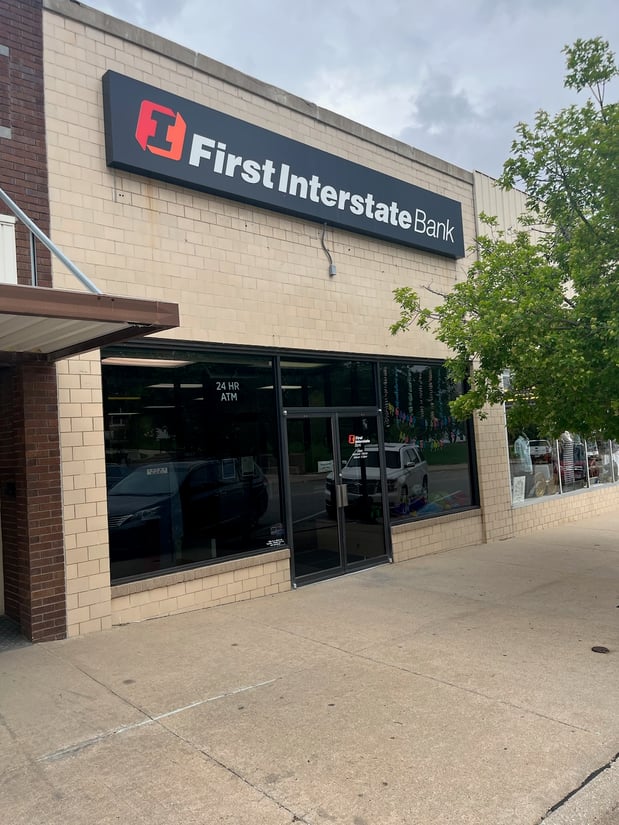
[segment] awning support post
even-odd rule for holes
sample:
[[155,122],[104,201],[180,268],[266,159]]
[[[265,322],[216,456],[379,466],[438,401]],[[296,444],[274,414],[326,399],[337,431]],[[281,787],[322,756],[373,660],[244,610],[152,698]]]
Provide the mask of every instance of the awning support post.
[[[3,189],[0,188],[0,198],[13,213],[29,230],[32,234],[38,238],[49,251],[59,259],[80,282],[91,292],[98,295],[103,294],[96,286],[51,240],[17,205],[6,193]],[[32,283],[36,283],[36,276]]]

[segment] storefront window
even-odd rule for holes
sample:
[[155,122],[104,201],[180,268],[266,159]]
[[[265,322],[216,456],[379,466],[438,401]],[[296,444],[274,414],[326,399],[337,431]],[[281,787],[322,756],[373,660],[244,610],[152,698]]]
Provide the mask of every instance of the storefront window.
[[273,370],[270,358],[209,354],[184,350],[158,352],[111,347],[103,352],[102,360],[110,554],[112,580],[151,574],[178,567],[275,547],[285,543],[280,500],[278,445]]
[[[513,503],[517,504],[525,500],[574,491],[602,484],[611,483],[619,479],[617,468],[619,464],[617,445],[610,441],[596,438],[585,438],[578,434],[566,431],[557,439],[540,437],[533,429],[508,432],[509,460]],[[529,437],[531,433],[536,437]]]
[[[530,439],[526,431],[522,430],[510,437],[509,455],[512,497],[513,503],[529,498],[541,497],[553,494],[559,490],[559,449],[556,440],[536,437]],[[570,460],[566,454],[565,460],[562,456],[564,477],[566,470],[572,484],[574,476],[573,470],[573,454]]]
[[615,442],[604,440],[599,440],[588,443],[594,465],[592,476],[597,478],[599,483],[610,483],[619,480],[619,445]]
[[[385,452],[379,456],[378,429],[373,444],[362,449],[364,468],[350,465],[351,478],[363,469],[368,485],[371,480],[376,512],[382,512],[382,467],[385,475],[390,522],[433,516],[470,506],[474,501],[467,425],[453,419],[448,404],[459,392],[442,366],[405,362],[376,363],[346,359],[282,357],[279,382],[275,356],[206,351],[190,348],[125,346],[105,348],[102,355],[109,540],[112,581],[118,581],[281,547],[289,541],[281,497],[278,410],[275,388],[281,384],[284,408],[288,410],[288,461],[291,489],[314,470],[325,475],[333,471],[333,456],[319,440],[311,439],[311,454],[307,449],[307,431],[313,419],[295,418],[294,409],[324,408],[327,420],[343,408],[374,408],[377,427],[383,410]],[[339,455],[347,467],[349,441],[357,431],[342,417],[339,424],[348,426]],[[309,508],[325,516],[325,486],[318,487],[320,505]],[[359,484],[352,480],[347,494],[353,497]],[[380,374],[380,392],[377,397],[375,375]]]
[[329,407],[376,406],[373,367],[372,363],[350,360],[324,360],[296,358],[294,359],[282,359],[281,366],[283,401],[285,407]]
[[391,521],[438,515],[472,505],[473,499],[469,442],[467,424],[454,419],[450,412],[449,402],[458,396],[458,387],[451,382],[444,367],[402,362],[380,365],[380,372],[386,458],[386,471]]

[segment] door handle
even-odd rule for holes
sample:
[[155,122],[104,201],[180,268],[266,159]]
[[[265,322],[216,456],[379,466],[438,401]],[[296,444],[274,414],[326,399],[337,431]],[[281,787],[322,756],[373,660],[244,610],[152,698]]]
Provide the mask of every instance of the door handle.
[[335,484],[336,498],[336,506],[339,508],[343,508],[348,506],[347,484]]

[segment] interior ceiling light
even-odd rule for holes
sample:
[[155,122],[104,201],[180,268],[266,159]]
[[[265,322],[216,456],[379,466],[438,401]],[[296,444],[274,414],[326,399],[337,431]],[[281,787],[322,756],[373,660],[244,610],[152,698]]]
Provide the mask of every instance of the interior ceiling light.
[[282,360],[281,365],[281,369],[311,369],[324,368],[325,364],[322,362],[316,363],[312,362],[298,361],[286,360]]
[[154,359],[130,357],[115,356],[113,357],[107,357],[102,359],[102,364],[110,365],[127,366],[151,367],[174,368],[187,365],[193,362],[185,360],[161,359]]
[[[302,385],[282,385],[282,390],[297,390],[302,389]],[[258,389],[265,390],[273,390],[275,386],[271,385],[264,386],[258,387]]]
[[176,385],[181,389],[201,389],[203,385],[200,383],[181,383],[177,385],[172,383],[158,383],[156,384],[147,385],[148,388],[167,389],[173,389]]

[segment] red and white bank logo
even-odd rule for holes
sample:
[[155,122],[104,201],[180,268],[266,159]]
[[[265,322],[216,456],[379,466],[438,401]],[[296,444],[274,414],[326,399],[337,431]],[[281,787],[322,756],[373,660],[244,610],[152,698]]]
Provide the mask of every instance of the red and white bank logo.
[[186,124],[180,113],[148,100],[143,100],[140,107],[135,135],[137,141],[143,150],[147,150],[154,154],[174,160],[179,160],[182,154],[186,129]]

